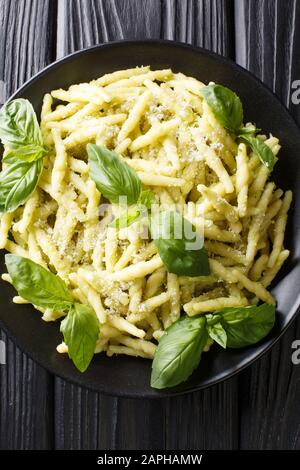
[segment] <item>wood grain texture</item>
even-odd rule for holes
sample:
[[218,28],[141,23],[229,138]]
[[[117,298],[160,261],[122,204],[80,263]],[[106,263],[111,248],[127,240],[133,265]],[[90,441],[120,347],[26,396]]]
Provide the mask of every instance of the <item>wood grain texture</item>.
[[300,407],[299,402],[300,380],[300,366],[293,366],[291,359],[292,350],[291,345],[295,338],[300,338],[299,326],[294,324],[287,332],[279,343],[273,348],[271,352],[240,375],[239,388],[240,406],[239,410],[240,430],[240,445],[242,449],[268,449],[277,450],[289,449],[300,450]]
[[162,7],[163,28],[162,35],[163,39],[169,39],[192,44],[196,46],[200,46],[229,57],[234,57],[234,44],[233,1],[223,0],[162,0]]
[[[7,344],[7,366],[0,365],[0,449],[30,449],[144,449],[300,449],[300,407],[299,403],[300,381],[300,367],[291,364],[291,342],[300,336],[299,321],[292,326],[281,341],[271,352],[239,376],[210,389],[182,397],[155,401],[123,399],[103,396],[52,377],[30,360],[0,331],[0,336]],[[291,82],[300,79],[300,58],[298,51],[300,24],[300,3],[294,0],[172,0],[0,0],[0,103],[33,74],[50,62],[71,52],[97,43],[122,39],[165,38],[186,42],[207,48],[236,59],[239,63],[253,72],[275,91],[300,122],[300,107],[291,103]]]
[[238,448],[237,381],[233,380],[207,390],[172,399],[152,400],[119,399],[102,395],[70,384],[60,379],[56,379],[55,394],[55,449],[115,449],[119,450],[128,449],[147,450],[164,449],[170,450],[187,449],[234,449]]
[[0,418],[0,449],[47,449],[52,448],[53,436],[53,422],[52,418],[53,402],[53,378],[45,370],[40,367],[19,350],[13,342],[9,340],[2,331],[0,337],[6,344],[6,365],[0,365],[0,389],[1,395]]
[[[240,444],[242,448],[253,449],[300,449],[300,405],[297,395],[300,385],[300,366],[293,366],[291,359],[292,350],[291,345],[294,339],[300,338],[300,320],[292,325],[279,343],[272,351],[241,375],[239,392],[240,402]],[[235,6],[236,50],[237,61],[256,75],[275,92],[291,111],[300,123],[300,108],[291,102],[291,81],[300,79],[300,64],[298,51],[300,36],[300,4],[295,0],[266,0],[262,1],[254,0],[237,0]]]
[[300,30],[300,3],[296,0],[235,0],[236,62],[251,71],[271,88],[280,98],[287,107],[300,119],[299,106],[294,108],[291,102],[292,82],[300,79],[300,59],[299,52]]
[[56,379],[55,436],[56,449],[156,449],[161,447],[164,436],[164,418],[160,401],[123,399],[104,396],[86,389],[71,385],[59,379]]
[[56,2],[51,0],[0,0],[0,41],[1,45],[0,58],[0,79],[6,83],[5,92],[7,97],[33,75],[53,60],[55,53],[54,40],[56,32],[54,28],[56,12]]
[[[237,386],[237,379],[235,378],[219,386],[184,397],[157,401],[109,398],[68,384],[56,378],[55,397],[55,443],[57,448],[152,449],[228,449],[237,448],[238,443]],[[102,42],[121,39],[165,38],[186,42],[205,47],[227,55],[233,55],[233,5],[232,1],[156,0],[58,0],[57,55],[61,57],[78,49]]]
[[195,45],[204,47],[230,57],[234,57],[234,48],[233,1],[229,0],[58,0],[57,56],[61,57],[73,51],[96,44],[114,40],[156,38],[168,39],[191,43]]
[[[46,371],[39,367],[25,355],[1,332],[1,339],[6,342],[7,358],[7,365],[0,365],[0,449],[46,449],[52,447],[53,433],[52,413],[53,393],[53,380]],[[0,80],[6,84],[0,88],[2,95],[0,101],[4,101],[13,91],[52,60],[54,51],[51,45],[53,41],[53,29],[55,14],[54,3],[50,0],[35,0],[31,1],[23,0],[14,1],[0,0]]]
[[238,448],[238,401],[237,379],[233,378],[223,383],[200,392],[194,393],[183,397],[173,398],[167,401],[166,416],[167,421],[166,434],[166,448],[175,450],[179,449],[183,449],[187,450],[192,449],[218,450],[229,449],[234,450]]

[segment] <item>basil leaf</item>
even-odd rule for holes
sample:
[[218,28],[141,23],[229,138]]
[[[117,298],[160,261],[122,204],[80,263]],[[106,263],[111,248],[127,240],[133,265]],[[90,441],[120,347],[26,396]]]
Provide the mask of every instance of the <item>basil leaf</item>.
[[262,305],[236,308],[225,308],[216,312],[214,312],[222,317],[220,321],[227,335],[227,347],[234,348],[238,348],[243,347],[257,343],[269,333],[273,327],[275,322],[275,305],[263,304]]
[[24,203],[35,189],[43,168],[43,163],[42,158],[33,162],[24,162],[20,160],[17,160],[0,173],[0,212],[11,212]]
[[142,191],[140,195],[138,200],[138,204],[139,204],[147,208],[147,209],[151,209],[151,207],[155,200],[155,195],[152,191],[148,190],[144,191]]
[[152,204],[155,199],[155,195],[149,190],[145,191],[142,191],[137,202],[137,206],[124,212],[120,217],[115,219],[109,225],[109,227],[113,227],[119,229],[127,227],[134,223],[143,213],[145,214],[147,209],[150,209]]
[[200,89],[200,94],[204,97],[212,111],[216,119],[227,129],[235,134],[242,125],[243,119],[243,111],[242,104],[238,96],[230,89],[221,85],[215,84],[211,84]]
[[28,162],[35,161],[45,156],[47,152],[47,149],[41,146],[34,144],[29,144],[31,145],[21,146],[16,149],[10,149],[3,158],[3,162],[7,164],[12,164],[18,159]]
[[219,322],[221,316],[217,314],[206,314],[207,325],[210,326],[212,326]]
[[124,212],[119,218],[117,218],[110,223],[109,226],[114,228],[121,229],[129,226],[133,223],[139,218],[141,214],[141,210],[138,208],[134,208]]
[[33,144],[42,145],[42,136],[35,112],[31,104],[28,100],[19,98],[11,101],[3,106],[0,112],[0,138],[3,144],[9,148],[14,149],[19,147]]
[[[190,222],[182,217],[179,213],[170,211],[157,212],[151,219],[150,229],[161,259],[169,272],[179,275],[184,275],[192,277],[204,275],[205,276],[210,274],[210,270],[207,252],[203,244],[203,240],[199,240],[194,227]],[[189,236],[187,239],[187,233]]]
[[120,159],[116,153],[109,150],[105,147],[93,144],[88,144],[87,149],[89,161],[90,173],[91,178],[94,180],[98,189],[103,195],[105,197],[114,203],[119,203],[120,196],[126,196],[128,205],[136,203],[140,195],[141,189],[141,182],[135,171],[130,168],[127,164]]
[[28,100],[22,99],[16,99],[4,105],[0,112],[0,138],[8,151],[3,160],[8,164],[13,164],[17,158],[27,162],[31,162],[43,157],[48,151],[43,145],[41,133],[37,118],[32,106]]
[[14,287],[23,298],[35,305],[48,308],[55,310],[69,310],[74,301],[73,297],[63,280],[58,276],[49,271],[38,264],[27,258],[10,254],[5,254],[5,262]]
[[3,156],[2,161],[7,165],[11,165],[19,161],[20,159],[14,156],[13,152],[10,151],[5,153],[5,156]]
[[221,346],[226,349],[227,339],[227,335],[225,330],[220,322],[218,322],[213,325],[209,325],[208,324],[207,329],[209,336]]
[[272,151],[264,142],[257,138],[247,135],[241,135],[240,137],[242,141],[249,145],[252,151],[257,154],[262,163],[266,166],[267,166],[270,171],[272,171],[275,164],[277,160],[277,158]]
[[164,333],[159,342],[152,365],[151,386],[158,389],[175,386],[187,379],[198,365],[200,361],[202,352],[208,338],[206,327],[206,320],[204,316],[196,317],[192,318],[185,316],[173,323]]
[[65,318],[61,323],[60,330],[63,334],[64,340],[68,347],[68,353],[75,365],[81,372],[85,371],[89,365],[95,352],[96,343],[99,336],[99,321],[94,311],[90,306],[81,304],[75,303]]

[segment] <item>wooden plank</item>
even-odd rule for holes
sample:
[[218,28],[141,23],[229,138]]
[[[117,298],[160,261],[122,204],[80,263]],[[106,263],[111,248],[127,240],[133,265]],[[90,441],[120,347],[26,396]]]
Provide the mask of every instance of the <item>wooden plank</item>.
[[180,449],[189,450],[205,449],[206,450],[232,450],[238,448],[238,398],[237,379],[233,378],[209,389],[189,395],[168,400],[165,410],[166,422],[166,448],[174,450]]
[[3,332],[1,332],[0,339],[6,343],[6,365],[0,365],[0,385],[1,397],[0,420],[0,449],[48,449],[52,448],[53,435],[53,422],[52,418],[53,402],[53,380],[52,376],[21,352],[12,341],[9,340]]
[[[237,435],[238,418],[237,411],[237,379],[233,378],[225,383],[205,391],[178,398],[155,401],[109,398],[66,383],[56,378],[55,395],[55,446],[60,449],[74,448],[79,449],[197,449],[201,448],[220,449],[232,449],[238,446]],[[102,42],[120,39],[130,39],[157,38],[174,39],[206,47],[229,56],[234,54],[232,20],[233,14],[232,1],[168,0],[161,1],[155,0],[59,0],[58,5],[57,56],[61,57],[78,49]]]
[[160,401],[123,399],[105,396],[70,384],[60,379],[56,379],[55,396],[56,409],[55,414],[55,448],[60,449],[151,449],[160,448],[163,441],[164,428],[161,424],[161,410]]
[[[52,396],[53,382],[49,374],[34,363],[25,355],[1,332],[1,340],[5,341],[7,354],[7,365],[0,365],[0,392],[1,396],[0,419],[0,449],[47,449],[52,447]],[[0,102],[4,101],[9,95],[27,79],[51,61],[54,52],[51,46],[55,11],[54,4],[51,0],[33,0],[29,2],[25,0],[14,1],[0,0],[1,21],[0,26],[0,71],[1,89]]]
[[264,357],[253,366],[245,371],[240,377],[239,389],[240,405],[240,445],[242,449],[276,449],[280,450],[287,449],[300,450],[300,423],[299,419],[300,411],[299,399],[300,385],[300,366],[293,365],[291,361],[292,350],[291,346],[295,338],[300,338],[299,323],[289,328],[283,339]]
[[[240,433],[240,442],[241,448],[254,449],[300,449],[300,406],[298,398],[300,379],[300,366],[293,366],[291,359],[292,350],[291,345],[294,339],[300,339],[300,321],[296,321],[289,329],[280,342],[271,352],[249,369],[244,372],[240,379],[240,412],[241,416]],[[298,46],[300,38],[300,4],[295,0],[267,0],[263,2],[256,0],[237,0],[235,6],[236,44],[236,53],[237,61],[264,81],[280,98],[291,110],[300,123],[300,107],[291,103],[292,81],[300,79],[300,65],[298,57]]]
[[70,384],[56,377],[55,382],[55,414],[54,418],[55,422],[55,449],[115,449],[115,434],[117,411],[117,400],[113,398],[100,396],[96,393]]
[[233,0],[112,0],[58,0],[57,56],[61,57],[69,53],[98,43],[116,40],[133,39],[157,38],[175,40],[201,46],[230,57],[234,56]]
[[[84,1],[80,0],[59,0],[58,7],[58,24],[57,47],[58,57],[65,55],[69,52],[81,49],[95,44],[115,40],[120,40],[128,38],[133,39],[155,37],[159,37],[161,27],[160,0],[124,0],[120,1],[116,0],[107,1],[91,0]],[[155,18],[155,23],[151,23],[152,18]]]
[[167,39],[190,43],[196,46],[203,47],[223,55],[234,58],[234,7],[232,0],[166,0],[161,3],[163,8],[162,15],[162,38]]
[[299,79],[300,63],[299,64],[298,46],[300,39],[300,27],[299,23],[300,13],[300,4],[295,0],[266,0],[262,2],[258,0],[235,0],[236,61],[241,65],[251,71],[271,88],[280,98],[287,107],[291,107],[291,110],[300,123],[300,113],[299,106],[295,107],[291,104],[292,82]]

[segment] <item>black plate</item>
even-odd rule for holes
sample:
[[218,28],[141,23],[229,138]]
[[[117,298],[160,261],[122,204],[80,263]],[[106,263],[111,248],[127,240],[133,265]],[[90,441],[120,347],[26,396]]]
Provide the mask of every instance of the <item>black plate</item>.
[[[50,90],[93,79],[109,72],[139,65],[150,65],[155,69],[171,67],[175,72],[182,72],[206,82],[213,81],[228,86],[239,95],[243,103],[246,121],[256,122],[258,127],[279,137],[283,148],[273,176],[280,188],[294,190],[293,210],[290,215],[286,243],[292,254],[275,283],[272,291],[278,302],[277,322],[272,332],[267,339],[253,347],[239,350],[223,350],[215,345],[208,354],[204,354],[199,368],[187,382],[178,387],[164,391],[156,391],[150,387],[151,361],[124,356],[109,358],[103,354],[95,356],[88,370],[83,374],[77,371],[66,355],[61,355],[56,352],[56,346],[61,340],[58,323],[47,323],[42,321],[38,312],[28,305],[17,306],[10,301],[15,291],[7,283],[1,282],[0,287],[1,305],[0,324],[16,342],[20,348],[30,355],[34,360],[55,374],[80,385],[113,395],[133,397],[158,397],[180,394],[201,389],[226,379],[246,367],[271,347],[295,317],[300,303],[299,287],[300,283],[300,244],[296,242],[300,232],[300,199],[299,195],[300,181],[300,132],[290,114],[274,95],[256,78],[234,63],[206,50],[168,41],[145,41],[112,43],[94,47],[73,54],[49,66],[30,80],[14,94],[13,98],[19,97],[28,98],[39,113],[43,95]],[[3,256],[1,256],[1,272],[5,272]]]

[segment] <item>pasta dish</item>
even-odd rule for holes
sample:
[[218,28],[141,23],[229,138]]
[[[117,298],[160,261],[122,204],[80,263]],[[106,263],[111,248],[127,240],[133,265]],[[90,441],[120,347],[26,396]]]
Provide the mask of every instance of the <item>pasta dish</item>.
[[270,178],[280,147],[278,138],[264,133],[253,124],[244,121],[242,104],[238,96],[230,89],[212,82],[206,85],[196,79],[170,70],[152,70],[147,66],[107,74],[90,82],[71,85],[68,90],[58,89],[44,96],[40,124],[30,103],[23,99],[9,101],[0,112],[0,137],[4,146],[3,167],[0,176],[0,247],[10,253],[6,257],[7,272],[1,276],[16,288],[17,294],[12,300],[17,304],[32,303],[46,322],[60,320],[62,342],[57,347],[57,352],[68,354],[78,369],[84,372],[95,353],[105,352],[108,356],[122,354],[153,359],[151,385],[157,388],[172,387],[187,379],[200,362],[201,355],[216,343],[222,347],[237,348],[251,345],[265,337],[273,327],[275,319],[275,300],[268,288],[290,253],[284,246],[284,235],[292,193],[278,188]]

